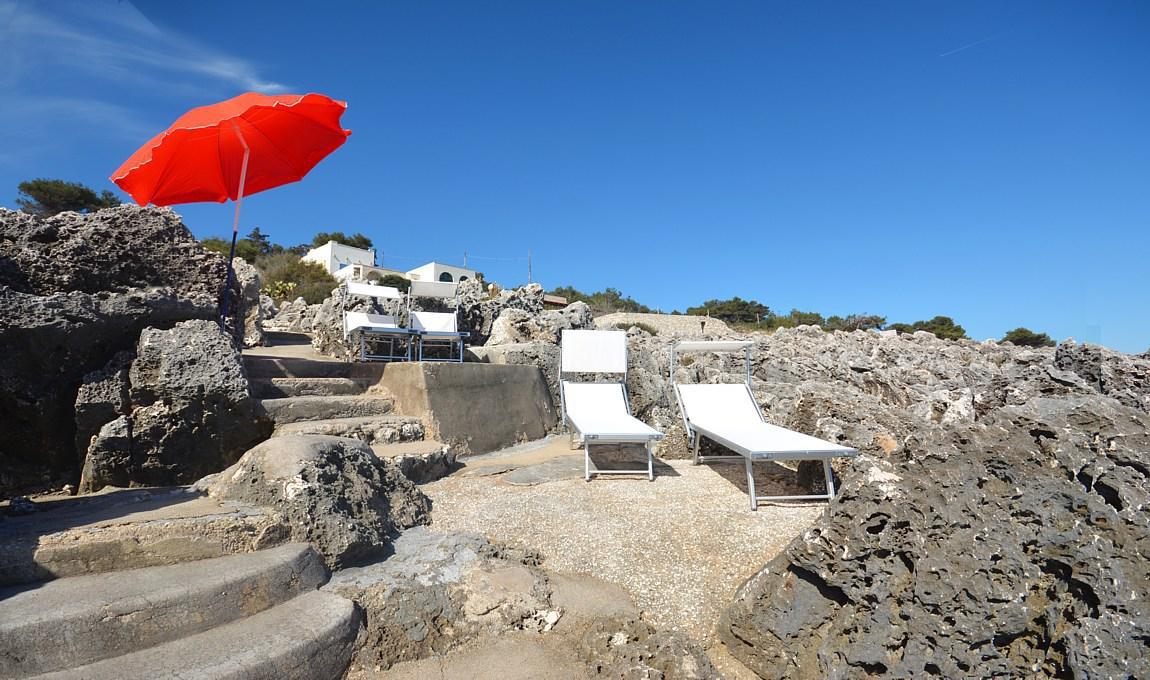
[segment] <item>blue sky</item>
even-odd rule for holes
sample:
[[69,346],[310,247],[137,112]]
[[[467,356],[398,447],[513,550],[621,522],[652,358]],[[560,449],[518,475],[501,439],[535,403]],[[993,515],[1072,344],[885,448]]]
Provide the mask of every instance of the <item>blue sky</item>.
[[[362,231],[374,239],[388,266],[407,268],[431,259],[472,265],[507,285],[526,281],[526,251],[533,251],[535,279],[548,286],[616,287],[646,304],[667,310],[734,295],[760,300],[783,313],[793,307],[830,314],[877,313],[899,322],[950,314],[979,340],[1020,325],[1140,353],[1150,345],[1150,2],[521,2],[395,2],[203,3],[0,0],[0,205],[13,206],[19,181],[47,175],[114,189],[107,177],[133,150],[187,109],[250,90],[323,93],[350,102],[344,122],[355,134],[301,182],[256,195],[245,201],[242,232],[256,225],[282,243],[303,242],[318,230]],[[201,204],[176,207],[197,236],[223,234],[230,228],[231,206]]]

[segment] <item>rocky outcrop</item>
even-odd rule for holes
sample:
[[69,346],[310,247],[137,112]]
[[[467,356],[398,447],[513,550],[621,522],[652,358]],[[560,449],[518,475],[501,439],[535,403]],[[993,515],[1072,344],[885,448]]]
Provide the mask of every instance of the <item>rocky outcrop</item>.
[[178,296],[169,289],[133,290],[126,293],[90,294],[75,292],[38,296],[0,288],[0,343],[5,349],[5,360],[0,363],[0,434],[5,454],[0,462],[0,494],[4,489],[57,484],[63,481],[75,482],[84,452],[77,450],[74,405],[84,375],[103,368],[118,351],[133,349],[140,330],[150,325],[167,326],[189,318],[212,318],[216,312],[214,303],[206,305]]
[[264,307],[261,297],[261,280],[259,272],[256,268],[241,258],[233,258],[234,275],[239,289],[239,301],[238,318],[243,320],[237,327],[243,347],[254,347],[266,344],[263,327]]
[[461,328],[470,332],[469,345],[486,345],[496,320],[505,309],[522,310],[532,316],[538,316],[544,309],[543,301],[544,289],[538,284],[529,284],[520,288],[499,290],[493,294],[486,290],[480,282],[470,280],[459,283],[459,303]]
[[357,440],[319,435],[293,435],[273,438],[249,450],[236,464],[224,471],[201,480],[196,485],[214,498],[273,508],[290,527],[292,539],[313,544],[332,568],[346,567],[380,555],[390,544],[392,536],[399,530],[428,522],[429,501],[393,462],[376,457],[367,445]]
[[91,293],[124,292],[131,288],[168,287],[181,297],[196,299],[204,296],[214,305],[222,288],[226,273],[226,259],[205,250],[186,228],[176,213],[168,208],[141,208],[131,204],[85,214],[66,212],[46,219],[0,208],[0,258],[7,262],[0,270],[0,284],[19,291],[40,295],[69,291]]
[[490,333],[485,345],[490,346],[531,342],[539,342],[558,343],[562,331],[569,329],[585,329],[594,327],[594,320],[589,307],[584,302],[575,302],[561,310],[549,310],[534,315],[522,309],[510,307],[503,310],[492,325]]
[[[77,451],[76,415],[72,410],[85,375],[103,369],[117,352],[133,350],[140,330],[147,327],[167,328],[182,320],[215,318],[226,269],[225,259],[204,249],[171,210],[123,206],[90,214],[63,213],[47,219],[0,209],[0,343],[6,350],[5,361],[0,363],[0,436],[5,442],[0,467],[0,493],[22,487],[43,487],[77,480],[82,452]],[[84,435],[97,425],[88,423]]]
[[[160,485],[188,483],[230,465],[248,448],[270,435],[272,426],[252,398],[237,350],[215,321],[194,320],[182,322],[168,330],[146,329],[141,333],[134,358],[125,372],[124,355],[120,355],[102,372],[89,375],[94,380],[86,382],[75,410],[88,416],[84,423],[89,429],[95,420],[90,416],[120,414],[90,440],[79,487],[82,492],[95,491],[105,486]],[[107,401],[99,402],[96,395],[106,395]]]
[[280,304],[278,309],[271,305],[272,315],[265,315],[264,329],[270,331],[301,333],[311,333],[315,316],[322,305],[310,305],[301,297],[291,301],[285,301]]
[[1108,397],[1076,394],[1057,397],[1036,396],[1021,404],[1000,406],[974,420],[922,424],[890,458],[862,457],[848,470],[846,487],[818,523],[742,586],[718,630],[734,655],[763,677],[944,676],[1142,677],[1150,673],[1150,653],[1142,642],[1150,633],[1150,521],[1144,511],[1150,501],[1150,415]]
[[82,465],[93,439],[105,425],[131,412],[129,369],[135,357],[134,351],[117,352],[104,368],[85,375],[77,395],[75,405],[76,444],[75,451],[79,452],[79,461]]

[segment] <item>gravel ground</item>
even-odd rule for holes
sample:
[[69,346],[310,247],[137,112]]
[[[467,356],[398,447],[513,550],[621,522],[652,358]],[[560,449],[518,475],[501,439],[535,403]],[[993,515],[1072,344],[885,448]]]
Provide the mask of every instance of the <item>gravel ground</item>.
[[[709,641],[720,614],[740,584],[814,522],[826,504],[822,503],[780,505],[761,504],[756,512],[749,509],[742,462],[718,462],[695,467],[688,461],[668,461],[658,466],[656,481],[622,476],[600,477],[588,483],[580,479],[561,479],[532,486],[514,486],[501,480],[502,475],[476,476],[477,468],[497,463],[501,468],[518,456],[493,455],[464,461],[470,466],[461,472],[421,487],[433,501],[433,526],[438,530],[478,531],[493,540],[540,551],[549,570],[590,574],[623,585],[656,626],[682,630],[702,641]],[[787,471],[776,469],[756,474],[760,493],[797,493]],[[561,439],[519,456],[526,465],[551,458],[574,455]]]

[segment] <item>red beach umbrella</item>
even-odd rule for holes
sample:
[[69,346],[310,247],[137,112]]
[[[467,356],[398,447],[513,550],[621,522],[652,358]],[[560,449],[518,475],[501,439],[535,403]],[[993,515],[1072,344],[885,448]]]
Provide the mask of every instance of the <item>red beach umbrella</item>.
[[182,203],[231,200],[235,202],[232,242],[221,315],[227,317],[227,301],[243,197],[301,179],[321,160],[344,143],[352,131],[341,128],[340,119],[348,104],[319,94],[270,95],[247,93],[216,104],[192,109],[176,120],[173,124],[141,147],[115,171],[110,178],[139,204],[164,206]]

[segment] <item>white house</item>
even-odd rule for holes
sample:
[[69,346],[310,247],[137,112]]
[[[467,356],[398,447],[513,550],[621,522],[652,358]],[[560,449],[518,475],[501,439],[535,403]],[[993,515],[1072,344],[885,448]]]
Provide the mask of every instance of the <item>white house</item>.
[[457,282],[476,278],[476,271],[464,268],[432,262],[407,272],[407,277],[412,280],[427,281]]
[[372,249],[362,249],[349,246],[333,241],[329,241],[325,244],[309,250],[301,259],[318,263],[325,267],[329,274],[334,274],[345,266],[356,264],[361,265],[374,266],[376,251]]

